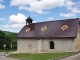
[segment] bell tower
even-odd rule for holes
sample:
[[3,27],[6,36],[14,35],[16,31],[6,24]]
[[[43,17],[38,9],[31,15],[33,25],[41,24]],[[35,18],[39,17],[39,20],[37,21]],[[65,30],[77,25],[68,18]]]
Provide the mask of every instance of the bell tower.
[[30,17],[29,16],[26,20],[26,25],[28,25],[32,24],[33,19]]

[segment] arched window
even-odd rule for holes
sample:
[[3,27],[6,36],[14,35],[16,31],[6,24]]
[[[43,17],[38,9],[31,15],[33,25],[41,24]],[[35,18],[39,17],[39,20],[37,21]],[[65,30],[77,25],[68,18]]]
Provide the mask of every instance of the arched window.
[[50,41],[50,49],[54,49],[54,42],[52,41]]

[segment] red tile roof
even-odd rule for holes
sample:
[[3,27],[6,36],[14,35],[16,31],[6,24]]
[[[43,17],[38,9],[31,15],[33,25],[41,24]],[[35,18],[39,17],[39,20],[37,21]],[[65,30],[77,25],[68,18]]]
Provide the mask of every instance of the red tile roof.
[[[79,20],[79,18],[75,18],[73,19],[59,20],[53,21],[41,22],[37,23],[33,23],[29,25],[25,25],[22,29],[17,35],[16,38],[58,38],[71,37],[76,37],[78,28]],[[29,28],[30,28],[27,32],[25,31]]]

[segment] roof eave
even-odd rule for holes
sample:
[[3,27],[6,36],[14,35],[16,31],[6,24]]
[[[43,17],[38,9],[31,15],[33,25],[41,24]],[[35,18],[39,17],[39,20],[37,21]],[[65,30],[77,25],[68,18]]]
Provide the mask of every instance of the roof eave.
[[50,39],[51,39],[60,38],[58,39],[63,38],[77,38],[75,37],[15,37],[18,39],[47,39],[45,38]]

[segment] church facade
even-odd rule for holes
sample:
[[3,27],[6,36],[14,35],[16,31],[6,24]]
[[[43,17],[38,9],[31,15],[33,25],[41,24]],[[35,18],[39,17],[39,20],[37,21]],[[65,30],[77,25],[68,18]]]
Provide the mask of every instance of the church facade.
[[50,52],[71,52],[78,51],[80,48],[80,23],[79,18],[70,19],[60,20],[52,21],[42,22],[36,23],[32,23],[33,20],[29,17],[26,19],[26,24],[22,29],[17,35],[16,37],[17,39],[17,52],[22,53],[35,53]]

